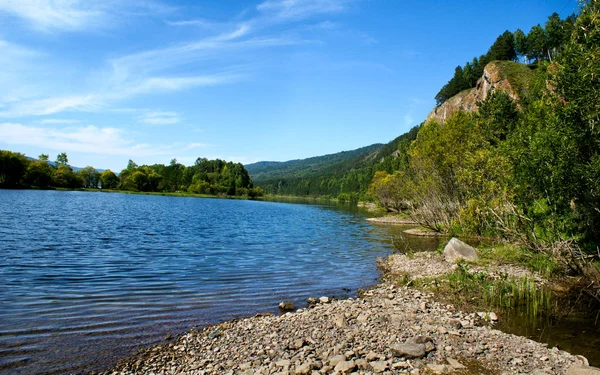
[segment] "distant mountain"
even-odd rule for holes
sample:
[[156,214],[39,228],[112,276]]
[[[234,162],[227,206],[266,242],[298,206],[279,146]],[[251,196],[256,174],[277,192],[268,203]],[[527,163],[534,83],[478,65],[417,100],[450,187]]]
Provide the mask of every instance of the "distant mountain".
[[324,196],[337,197],[341,194],[345,194],[351,199],[355,199],[366,192],[375,170],[397,170],[396,164],[401,163],[399,148],[401,144],[408,144],[405,139],[415,139],[419,127],[415,127],[409,132],[386,144],[375,144],[350,151],[346,151],[327,155],[282,162],[264,161],[246,165],[247,169],[254,184],[261,187],[267,194],[305,196]]
[[350,169],[354,168],[353,162],[357,159],[367,158],[377,152],[384,144],[374,144],[359,149],[303,159],[299,159],[282,162],[264,161],[246,165],[247,169],[254,181],[262,181],[277,178],[286,178],[316,176],[321,175],[335,169],[346,167]]

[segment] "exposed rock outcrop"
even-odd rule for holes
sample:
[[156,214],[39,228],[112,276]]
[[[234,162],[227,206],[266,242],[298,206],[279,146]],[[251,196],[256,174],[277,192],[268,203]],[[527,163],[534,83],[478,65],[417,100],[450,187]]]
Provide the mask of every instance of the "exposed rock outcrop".
[[470,89],[463,91],[449,99],[441,105],[437,107],[427,116],[426,121],[435,120],[443,124],[452,114],[458,111],[475,111],[479,108],[478,102],[485,100],[489,94],[495,90],[499,90],[505,92],[514,100],[520,100],[527,88],[525,85],[515,82],[516,79],[506,72],[509,69],[518,69],[518,73],[527,75],[529,68],[518,63],[503,61],[496,61],[488,63],[485,68],[482,77],[478,80],[475,88]]

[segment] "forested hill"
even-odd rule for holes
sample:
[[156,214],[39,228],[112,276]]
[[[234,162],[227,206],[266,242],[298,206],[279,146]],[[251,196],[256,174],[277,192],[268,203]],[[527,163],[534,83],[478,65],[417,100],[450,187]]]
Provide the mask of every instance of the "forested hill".
[[355,159],[366,159],[375,155],[379,149],[384,145],[382,144],[374,144],[359,149],[303,159],[292,160],[283,162],[264,161],[246,165],[246,168],[252,177],[254,181],[265,180],[282,177],[299,177],[319,175],[330,170],[332,166],[342,165],[346,165],[351,161],[355,161]]
[[354,150],[304,159],[281,162],[272,162],[266,161],[245,165],[255,185],[260,186],[267,194],[307,196],[321,196],[338,197],[344,199],[356,199],[365,194],[375,171],[380,170],[392,171],[397,169],[399,164],[404,162],[404,158],[399,157],[399,148],[406,147],[416,136],[418,127],[386,144],[375,144]]

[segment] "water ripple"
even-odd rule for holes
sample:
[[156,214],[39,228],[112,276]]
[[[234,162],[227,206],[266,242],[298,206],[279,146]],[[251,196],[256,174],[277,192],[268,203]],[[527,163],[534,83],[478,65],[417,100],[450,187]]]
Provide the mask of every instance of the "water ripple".
[[46,191],[2,191],[0,197],[0,255],[3,259],[0,266],[0,374],[64,373],[97,370],[113,363],[139,346],[158,342],[168,334],[176,334],[186,329],[230,318],[267,311],[274,312],[279,301],[291,299],[299,303],[310,296],[341,295],[376,282],[375,258],[391,251],[388,229],[367,224],[362,216],[332,207],[245,201]]

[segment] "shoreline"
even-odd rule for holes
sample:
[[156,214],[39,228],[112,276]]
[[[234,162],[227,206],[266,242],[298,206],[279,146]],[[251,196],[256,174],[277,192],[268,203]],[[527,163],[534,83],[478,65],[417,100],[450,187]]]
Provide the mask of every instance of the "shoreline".
[[[405,255],[393,254],[385,259],[381,281],[366,291],[359,290],[359,297],[328,301],[277,316],[266,314],[226,321],[200,330],[193,330],[183,333],[173,341],[145,349],[99,374],[146,374],[157,373],[206,375],[210,374],[243,375],[272,374],[288,375],[360,373],[367,374],[409,374],[413,375],[442,373],[465,374],[565,374],[581,366],[591,372],[600,370],[584,367],[588,364],[586,359],[529,339],[495,330],[491,322],[481,318],[482,314],[462,312],[451,305],[437,301],[433,294],[390,283],[390,276],[412,270],[420,269],[418,264],[412,269]],[[518,275],[523,269],[512,267]],[[429,276],[431,270],[420,267]]]

